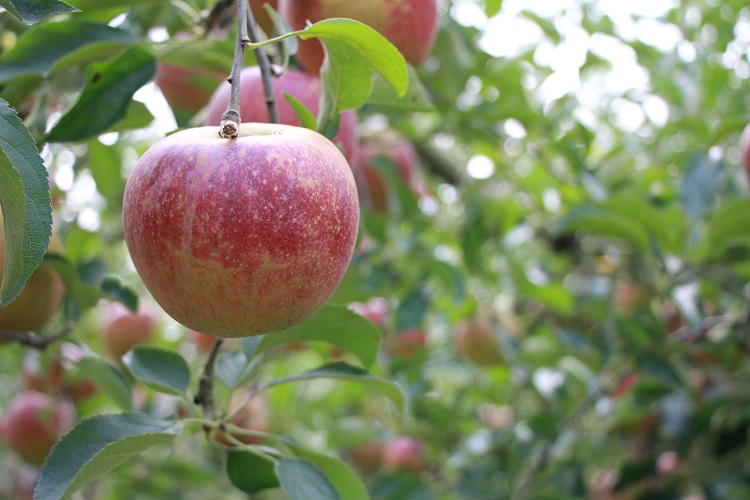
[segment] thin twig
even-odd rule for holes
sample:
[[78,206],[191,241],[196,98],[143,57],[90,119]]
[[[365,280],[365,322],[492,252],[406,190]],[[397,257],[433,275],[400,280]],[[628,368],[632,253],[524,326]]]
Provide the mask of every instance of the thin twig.
[[69,323],[60,331],[54,334],[38,336],[33,334],[32,332],[23,332],[0,329],[0,338],[12,340],[25,346],[43,351],[47,349],[52,344],[63,338],[72,330],[73,324]]
[[247,12],[249,8],[247,1],[240,1],[238,4],[238,34],[231,74],[228,80],[231,85],[231,89],[230,98],[227,110],[222,117],[220,125],[219,137],[233,139],[238,137],[241,122],[239,98],[240,90],[240,76],[243,64],[243,59],[245,47],[250,43],[247,33]]
[[203,407],[205,416],[213,421],[217,417],[213,394],[214,372],[215,362],[224,339],[219,336],[215,342],[206,364],[200,380],[198,393],[194,397],[194,403]]
[[[271,70],[268,57],[264,49],[260,47],[255,49],[255,54],[262,78],[265,98],[268,109],[269,119],[270,123],[279,123],[279,117],[271,79]],[[257,31],[257,26],[251,9],[247,9],[247,27],[250,39],[252,43],[259,43],[259,39]]]

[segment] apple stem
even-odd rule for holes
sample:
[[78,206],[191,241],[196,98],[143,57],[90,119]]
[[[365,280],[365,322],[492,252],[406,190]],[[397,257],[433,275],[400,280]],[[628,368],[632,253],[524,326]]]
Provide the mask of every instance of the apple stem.
[[[257,61],[261,74],[263,83],[264,91],[270,122],[278,125],[279,119],[277,107],[271,79],[271,70],[268,56],[262,47],[257,47],[255,51]],[[257,26],[251,9],[247,9],[247,27],[250,39],[254,45],[260,42],[257,31]]]
[[238,33],[231,73],[228,81],[231,85],[231,90],[229,104],[227,110],[222,117],[220,125],[219,136],[223,138],[228,138],[232,139],[237,138],[241,122],[239,101],[240,85],[240,76],[243,64],[243,59],[245,47],[250,43],[247,32],[247,23],[245,22],[249,8],[247,1],[238,1]]
[[0,329],[0,339],[5,339],[14,341],[24,346],[44,351],[52,344],[66,336],[72,329],[74,325],[71,322],[58,332],[53,334],[41,336],[33,334],[32,332],[25,332]]
[[217,337],[203,371],[199,384],[199,389],[193,400],[194,403],[203,407],[205,416],[214,421],[217,417],[213,395],[214,367],[219,351],[223,343],[224,338]]

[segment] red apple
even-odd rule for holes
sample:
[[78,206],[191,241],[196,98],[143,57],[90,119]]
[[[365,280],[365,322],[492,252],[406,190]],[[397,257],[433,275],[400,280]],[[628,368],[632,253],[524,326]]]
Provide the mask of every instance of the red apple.
[[30,391],[22,393],[11,403],[6,419],[6,440],[9,447],[15,451],[27,462],[38,466],[43,463],[52,447],[64,433],[72,427],[75,421],[75,415],[73,407],[68,403],[56,400],[45,394]]
[[[243,407],[232,420],[232,424],[242,429],[263,432],[267,432],[270,427],[271,419],[270,410],[266,401],[262,396],[255,396],[247,403],[248,393],[243,391],[239,391],[234,394],[230,407],[230,414],[234,413],[238,408]],[[252,436],[245,436],[237,434],[232,436],[246,444],[251,444],[259,442],[259,438]],[[213,436],[216,441],[227,446],[234,446],[217,430]]]
[[137,313],[131,311],[123,305],[115,302],[110,305],[110,309],[102,329],[102,340],[105,348],[114,358],[119,359],[136,345],[147,342],[153,336],[157,323],[158,313],[152,306],[142,303]]
[[[320,80],[315,76],[291,69],[289,69],[281,76],[272,80],[279,116],[280,124],[301,126],[301,122],[283,94],[287,93],[293,96],[308,108],[317,117],[322,86]],[[240,101],[240,114],[243,122],[252,122],[269,123],[269,118],[260,69],[256,66],[243,69],[241,74]],[[357,130],[357,114],[351,110],[341,113],[339,132],[332,140],[342,151],[352,169],[356,168],[359,152],[359,140]],[[216,91],[208,104],[207,111],[206,125],[218,125],[227,108],[231,85],[225,81]]]
[[40,392],[52,395],[58,394],[62,391],[64,384],[64,367],[60,360],[51,360],[45,363],[40,357],[32,354],[27,354],[24,358],[22,368],[22,375],[23,385],[26,390]]
[[363,303],[355,302],[349,305],[350,309],[366,318],[379,328],[384,328],[388,325],[389,315],[389,308],[388,299],[381,297],[374,297]]
[[[47,324],[61,305],[65,289],[64,284],[59,274],[49,266],[40,265],[29,278],[19,296],[8,305],[0,309],[0,329],[16,331],[32,331],[39,330]],[[4,277],[5,254],[5,230],[3,221],[0,215],[0,283]],[[52,253],[63,253],[62,242],[57,234],[53,232],[47,252]],[[0,343],[4,343],[4,339],[0,339]]]
[[465,358],[474,363],[481,365],[490,365],[498,363],[502,361],[502,356],[498,344],[490,327],[483,322],[476,319],[470,319],[460,323],[456,328],[454,337],[457,351]]
[[163,139],[146,152],[138,162],[126,186],[123,208],[124,235],[133,261],[147,288],[168,314],[188,328],[223,337],[241,337],[267,333],[287,328],[309,317],[326,302],[340,282],[352,256],[359,222],[357,192],[352,173],[340,151],[320,134],[301,128],[277,124],[242,124],[237,140],[219,138],[216,126],[185,130]]
[[[418,65],[426,59],[433,47],[438,25],[437,0],[376,0],[366,1],[318,0],[279,0],[279,12],[294,30],[304,29],[308,20],[313,23],[326,19],[340,17],[353,19],[368,25],[383,35],[403,54],[407,61],[414,65]],[[323,49],[319,41],[313,39],[300,42],[296,57],[302,65],[311,72],[318,73],[324,58]]]
[[365,186],[360,186],[360,192],[364,200],[377,212],[383,213],[388,209],[387,186],[381,174],[374,167],[374,161],[378,158],[383,158],[394,164],[401,180],[416,193],[420,192],[416,177],[417,166],[419,162],[418,155],[413,145],[402,136],[394,132],[390,131],[363,139],[360,149],[360,162]]
[[226,79],[228,75],[217,71],[198,68],[193,66],[180,66],[159,62],[155,82],[161,91],[165,99],[174,112],[176,117],[189,118],[204,107],[221,81]]
[[188,330],[188,336],[189,340],[196,346],[199,351],[206,352],[211,351],[216,340],[215,336],[206,334],[193,330]]
[[427,344],[427,337],[424,331],[417,329],[409,329],[397,334],[387,335],[385,345],[386,349],[389,354],[394,357],[407,359],[412,358],[425,351]]
[[413,437],[399,436],[391,439],[383,445],[382,456],[383,467],[391,471],[400,471],[414,473],[419,473],[427,469],[424,457],[424,446],[423,442]]
[[249,0],[253,15],[256,22],[264,32],[266,35],[270,37],[273,31],[273,23],[270,17],[263,7],[267,2],[273,9],[278,11],[278,0]]

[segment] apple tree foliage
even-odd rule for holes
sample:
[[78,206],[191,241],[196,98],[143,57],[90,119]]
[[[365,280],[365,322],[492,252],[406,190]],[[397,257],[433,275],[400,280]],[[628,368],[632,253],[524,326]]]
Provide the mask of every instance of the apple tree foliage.
[[[409,68],[389,44],[367,27],[350,21],[326,20],[266,47],[277,69],[294,63],[295,37],[323,39],[329,53],[319,117],[292,100],[305,125],[332,135],[340,110],[358,109],[362,134],[392,129],[409,139],[419,153],[418,187],[405,185],[391,160],[379,157],[373,166],[386,183],[387,211],[363,210],[358,247],[347,274],[329,303],[312,318],[283,332],[226,343],[214,365],[215,419],[193,402],[208,356],[188,341],[185,329],[164,316],[155,339],[115,361],[107,356],[99,335],[107,302],[118,301],[133,309],[149,297],[128,259],[122,236],[121,207],[124,184],[137,158],[168,130],[152,83],[159,63],[230,73],[236,33],[230,8],[207,36],[200,25],[214,1],[0,0],[0,199],[6,227],[6,263],[0,305],[11,303],[39,262],[55,267],[67,285],[65,304],[40,339],[65,334],[41,351],[16,343],[0,344],[0,415],[24,388],[20,374],[31,359],[41,371],[62,359],[66,389],[55,396],[75,400],[79,422],[53,449],[40,473],[35,499],[81,495],[92,498],[280,498],[405,499],[744,498],[750,495],[750,408],[747,404],[750,340],[750,200],[739,135],[750,120],[750,9],[745,2],[662,2],[622,15],[598,2],[579,0],[555,7],[498,0],[444,0],[433,56],[420,68]],[[422,472],[399,471],[378,462],[365,468],[356,451],[396,436],[412,436],[425,443]],[[476,317],[491,325],[504,361],[481,367],[458,355],[453,338],[456,324]],[[242,391],[267,399],[272,417],[269,428],[245,431],[255,442],[240,444],[230,408],[232,394]],[[38,476],[4,444],[0,427],[0,497],[12,496],[22,475]],[[388,309],[376,326],[346,306],[384,297]],[[65,255],[43,257],[53,220],[66,245]],[[399,350],[402,331],[426,331],[426,346]],[[93,396],[76,399],[72,384],[88,379],[97,387]],[[179,128],[201,124],[200,114],[177,119]],[[220,432],[239,446],[228,448],[210,438]],[[496,35],[506,25],[519,39]],[[256,64],[252,49],[246,51],[245,65]]]

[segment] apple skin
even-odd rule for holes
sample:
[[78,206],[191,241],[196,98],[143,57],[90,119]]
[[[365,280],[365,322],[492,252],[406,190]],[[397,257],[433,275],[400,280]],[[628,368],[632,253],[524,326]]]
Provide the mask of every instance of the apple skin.
[[418,439],[406,436],[397,436],[384,443],[382,450],[382,461],[385,469],[391,471],[402,471],[417,474],[427,469],[423,456],[424,452],[424,443]]
[[119,359],[136,345],[147,342],[153,335],[157,324],[158,312],[152,307],[146,304],[141,304],[137,313],[134,313],[120,303],[113,302],[104,323],[102,330],[102,341],[105,348],[115,359]]
[[248,0],[255,20],[259,27],[263,30],[266,35],[270,37],[273,31],[273,23],[270,17],[263,7],[267,2],[274,10],[278,11],[278,0]]
[[492,331],[488,325],[476,319],[470,319],[462,322],[457,325],[454,338],[457,350],[462,356],[470,361],[479,365],[489,365],[496,364],[502,361],[502,356]]
[[[438,27],[437,0],[374,0],[368,1],[322,0],[279,0],[279,12],[294,30],[304,29],[308,20],[313,23],[326,19],[339,17],[353,19],[368,25],[377,31],[395,45],[409,63],[416,66],[426,59],[433,47]],[[318,73],[323,62],[324,56],[323,47],[317,39],[300,40],[297,59],[309,72]]]
[[[280,123],[300,127],[301,123],[294,110],[282,94],[287,93],[293,96],[303,104],[317,117],[322,86],[318,77],[289,68],[283,75],[272,80]],[[260,69],[255,66],[242,69],[240,80],[240,114],[243,122],[270,123]],[[341,114],[339,131],[332,142],[341,149],[352,170],[356,169],[359,156],[359,139],[357,129],[357,113],[351,109]],[[218,126],[227,108],[231,86],[227,81],[219,86],[208,104],[205,124]]]
[[[232,420],[232,424],[240,428],[254,431],[267,432],[270,427],[271,419],[271,415],[269,407],[265,399],[261,396],[254,396]],[[234,394],[230,407],[230,414],[247,401],[248,395],[245,391],[241,391]],[[259,438],[252,436],[233,435],[234,438],[246,444],[252,444],[260,442]],[[219,443],[230,447],[234,445],[225,438],[217,429],[213,434],[213,439]]]
[[392,357],[406,359],[412,358],[425,351],[427,344],[427,336],[424,331],[417,329],[409,329],[397,334],[391,334],[386,337],[385,346],[387,351]]
[[220,337],[243,337],[281,330],[307,319],[326,302],[340,282],[352,256],[359,223],[358,195],[352,172],[338,148],[320,134],[300,127],[256,123],[240,125],[239,138],[233,140],[218,138],[216,126],[185,130],[161,140],[145,153],[136,166],[126,186],[123,210],[124,237],[136,268],[154,298],[170,316],[188,328]]
[[158,64],[155,82],[161,91],[165,99],[176,115],[180,115],[184,118],[190,117],[203,108],[208,102],[219,83],[228,76],[220,72],[190,67],[182,67],[162,62]]
[[416,181],[416,173],[419,162],[418,155],[413,145],[405,138],[394,132],[388,132],[364,139],[361,144],[359,162],[363,174],[362,179],[365,185],[360,188],[364,204],[369,205],[376,213],[383,213],[387,211],[388,205],[387,185],[381,174],[374,167],[374,161],[381,157],[387,159],[395,165],[400,179],[416,193],[418,192]]
[[6,419],[6,441],[9,447],[15,451],[27,462],[34,465],[41,465],[58,439],[73,426],[75,419],[75,411],[69,403],[58,401],[43,393],[29,391],[20,394],[10,405]]
[[[65,289],[64,283],[58,273],[50,267],[41,264],[29,278],[19,296],[11,303],[0,309],[0,328],[15,331],[34,331],[39,330],[47,324],[61,305]],[[0,282],[4,277],[5,254],[5,230],[3,221],[0,216]],[[53,231],[47,253],[64,253],[62,242],[57,234]],[[5,339],[0,339],[0,344],[4,343]]]

